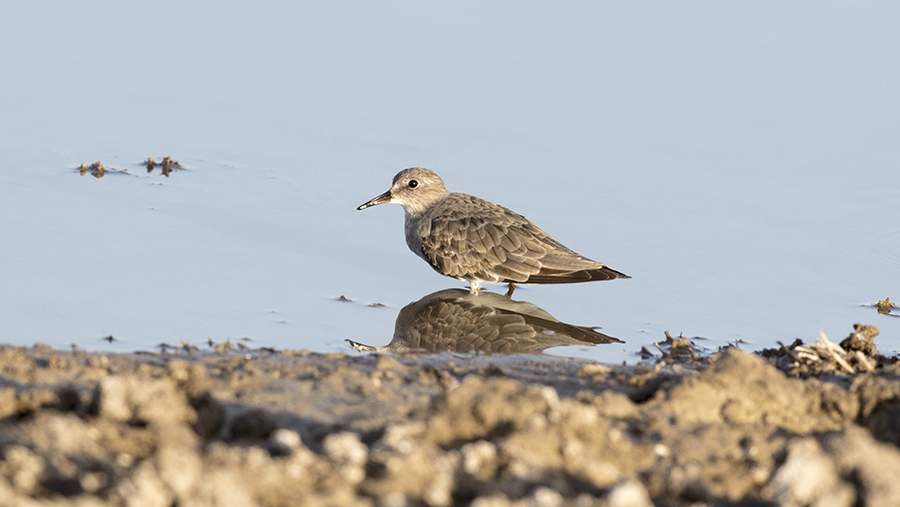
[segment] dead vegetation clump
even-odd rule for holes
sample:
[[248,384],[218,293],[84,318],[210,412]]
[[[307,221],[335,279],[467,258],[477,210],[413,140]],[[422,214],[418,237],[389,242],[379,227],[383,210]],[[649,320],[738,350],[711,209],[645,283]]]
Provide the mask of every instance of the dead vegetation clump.
[[764,349],[760,355],[773,361],[774,365],[791,376],[814,376],[838,374],[849,375],[874,371],[897,364],[898,358],[892,358],[879,354],[873,339],[879,334],[879,330],[873,326],[856,323],[853,332],[838,344],[831,342],[822,331],[816,342],[807,345],[798,339],[788,347],[780,343],[781,347],[776,349]]

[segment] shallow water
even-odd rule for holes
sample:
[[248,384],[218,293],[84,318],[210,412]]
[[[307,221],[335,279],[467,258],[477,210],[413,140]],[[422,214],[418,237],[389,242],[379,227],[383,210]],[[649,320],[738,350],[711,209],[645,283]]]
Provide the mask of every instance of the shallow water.
[[[51,2],[0,7],[7,28],[0,36],[1,52],[0,121],[0,342],[124,350],[149,349],[157,344],[250,338],[259,346],[349,352],[345,338],[377,346],[389,343],[399,309],[431,292],[465,285],[439,276],[406,249],[399,206],[381,206],[357,213],[355,207],[387,189],[396,171],[417,164],[441,173],[449,188],[489,199],[523,214],[568,246],[634,278],[578,285],[522,287],[514,294],[572,325],[595,326],[627,343],[551,349],[554,354],[633,362],[640,347],[664,339],[664,332],[704,337],[707,348],[743,339],[750,350],[817,336],[820,329],[837,342],[859,321],[881,328],[876,343],[884,353],[900,350],[900,320],[860,305],[900,294],[899,159],[900,73],[894,64],[900,41],[893,22],[900,8],[889,4],[824,8],[812,3],[672,6],[580,5],[575,7],[394,4],[386,7],[318,5],[217,6],[216,11],[173,3],[148,9],[111,3],[82,6]],[[166,177],[141,167],[141,159],[170,155],[188,168]],[[132,175],[80,176],[75,168],[98,160]]]

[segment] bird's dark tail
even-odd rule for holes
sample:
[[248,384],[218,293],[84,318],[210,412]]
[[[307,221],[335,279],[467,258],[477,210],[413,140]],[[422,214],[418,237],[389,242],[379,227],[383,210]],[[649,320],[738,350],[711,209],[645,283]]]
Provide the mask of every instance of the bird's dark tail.
[[604,266],[596,269],[589,269],[574,271],[568,271],[549,269],[545,268],[538,273],[530,276],[524,283],[543,284],[566,283],[573,283],[593,281],[602,281],[620,278],[627,279],[632,277]]

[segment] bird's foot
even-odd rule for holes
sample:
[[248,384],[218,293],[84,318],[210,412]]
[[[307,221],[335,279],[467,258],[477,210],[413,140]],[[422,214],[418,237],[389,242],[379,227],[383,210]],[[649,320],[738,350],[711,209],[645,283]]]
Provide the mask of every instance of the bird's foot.
[[505,294],[506,297],[511,298],[514,292],[516,287],[514,282],[508,282],[508,290]]
[[470,291],[471,295],[478,295],[480,292],[480,284],[479,282],[471,281],[470,284]]

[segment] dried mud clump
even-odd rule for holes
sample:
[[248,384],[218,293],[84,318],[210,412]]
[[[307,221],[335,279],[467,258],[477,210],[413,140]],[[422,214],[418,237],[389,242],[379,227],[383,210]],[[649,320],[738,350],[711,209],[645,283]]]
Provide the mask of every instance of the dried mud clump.
[[849,506],[900,505],[900,430],[900,375],[889,367],[827,379],[793,377],[756,355],[729,348],[700,365],[664,364],[623,367],[576,361],[511,357],[502,362],[479,356],[298,355],[196,353],[188,360],[158,354],[105,355],[32,348],[0,348],[0,505],[177,506],[407,505],[552,506],[812,505]]

